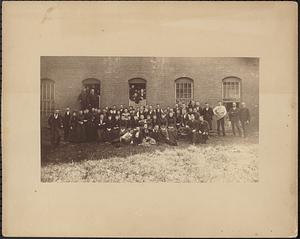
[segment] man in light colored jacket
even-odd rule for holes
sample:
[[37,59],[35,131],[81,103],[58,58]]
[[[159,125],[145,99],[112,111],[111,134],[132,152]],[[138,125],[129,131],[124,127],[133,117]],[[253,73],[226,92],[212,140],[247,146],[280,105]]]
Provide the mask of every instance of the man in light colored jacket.
[[217,117],[217,131],[219,136],[220,134],[220,127],[221,125],[222,129],[223,136],[225,136],[225,130],[224,123],[224,119],[227,113],[227,111],[225,107],[226,106],[223,106],[221,101],[219,101],[218,104],[213,110],[214,115]]

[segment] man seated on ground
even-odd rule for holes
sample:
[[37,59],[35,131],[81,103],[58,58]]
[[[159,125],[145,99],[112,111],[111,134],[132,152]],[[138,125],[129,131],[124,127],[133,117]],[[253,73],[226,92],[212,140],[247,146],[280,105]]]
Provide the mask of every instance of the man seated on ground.
[[143,127],[146,122],[146,120],[144,116],[144,114],[141,114],[139,118],[139,119],[138,123],[139,127]]
[[156,114],[153,114],[152,119],[152,130],[155,126],[156,125],[160,126],[160,122],[159,119],[158,119]]
[[209,126],[208,122],[204,120],[203,116],[200,116],[199,119],[199,135],[200,143],[202,144],[206,144],[207,139],[208,141],[209,130]]
[[130,143],[132,135],[130,134],[128,129],[122,125],[120,128],[120,129],[118,133],[119,135],[112,140],[111,143],[113,145],[116,147],[120,147],[121,145],[121,143],[128,144]]
[[144,124],[142,131],[143,143],[143,145],[147,146],[156,144],[156,140],[155,139],[151,137],[151,132],[153,131],[148,128],[148,124]]
[[154,139],[156,142],[156,144],[162,143],[164,142],[163,137],[163,135],[162,135],[158,124],[154,125],[153,129],[150,133],[150,137]]
[[113,123],[112,138],[113,140],[117,138],[119,138],[120,129],[121,123],[120,117],[118,114],[115,116],[114,125]]
[[134,129],[139,126],[139,119],[137,115],[134,115],[130,123],[131,126],[129,126],[133,129]]
[[139,126],[137,127],[133,130],[133,134],[131,144],[138,145],[140,145],[142,143],[143,139],[142,132],[141,133],[141,129]]
[[168,144],[173,146],[177,146],[177,142],[175,137],[174,136],[173,132],[170,132],[168,128],[168,124],[167,119],[165,115],[166,114],[162,114],[162,116],[160,130],[162,137],[163,142],[164,142]]
[[182,109],[182,113],[180,117],[181,118],[176,118],[176,120],[179,125],[177,124],[178,130],[178,137],[187,137],[189,134],[190,133],[188,127],[187,129],[186,125],[189,120],[189,116],[186,110],[187,109]]
[[196,117],[192,114],[190,117],[190,119],[187,123],[186,126],[189,131],[189,136],[192,144],[195,145],[197,143],[198,143],[199,134],[199,130],[200,126],[199,121],[194,118]]
[[112,142],[114,135],[113,131],[114,123],[113,118],[112,120],[112,115],[108,115],[107,121],[106,122],[105,133],[107,137],[106,139],[108,142]]
[[126,144],[130,144],[131,140],[132,142],[133,134],[133,129],[130,128],[124,129],[121,128],[120,133],[120,142]]
[[177,143],[176,141],[178,137],[177,133],[176,122],[176,118],[174,114],[173,110],[169,112],[167,119],[167,123],[168,127],[167,127],[169,135],[170,140],[173,141],[174,144],[178,144]]

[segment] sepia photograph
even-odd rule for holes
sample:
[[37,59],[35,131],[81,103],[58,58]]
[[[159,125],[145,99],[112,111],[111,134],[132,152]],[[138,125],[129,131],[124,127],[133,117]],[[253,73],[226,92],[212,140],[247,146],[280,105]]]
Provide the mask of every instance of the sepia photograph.
[[298,5],[290,1],[4,1],[2,5],[2,128],[2,212],[2,234],[6,237],[118,237],[183,238],[245,238],[296,237],[298,233],[298,147],[298,71],[298,33]]
[[111,57],[41,56],[40,102],[41,110],[41,182],[151,182],[208,183],[220,182],[237,183],[254,183],[259,181],[258,154],[259,132],[259,58],[243,57]]

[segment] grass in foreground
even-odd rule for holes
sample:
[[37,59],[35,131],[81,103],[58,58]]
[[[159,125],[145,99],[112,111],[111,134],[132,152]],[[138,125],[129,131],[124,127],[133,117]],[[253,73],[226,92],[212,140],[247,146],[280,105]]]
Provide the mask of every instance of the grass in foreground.
[[175,147],[165,145],[155,146],[125,146],[118,149],[106,144],[88,143],[75,145],[73,144],[65,144],[54,150],[48,149],[44,155],[42,166],[41,177],[42,182],[174,182],[178,183],[187,182],[241,182],[246,183],[258,181],[258,151],[257,136],[253,136],[248,139],[237,138],[228,136],[230,137],[212,137],[207,145],[198,145],[194,146],[184,142],[179,142],[179,146]]

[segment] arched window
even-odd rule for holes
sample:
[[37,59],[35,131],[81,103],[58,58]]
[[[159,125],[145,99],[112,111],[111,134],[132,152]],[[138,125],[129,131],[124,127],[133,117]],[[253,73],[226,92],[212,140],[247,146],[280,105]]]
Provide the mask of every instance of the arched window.
[[240,79],[236,77],[226,77],[226,78],[222,80],[223,88],[222,86],[223,92],[223,101],[226,102],[240,102],[241,98],[241,79]]
[[183,103],[188,104],[194,98],[193,93],[193,80],[190,78],[186,77],[182,77],[175,80],[176,99],[176,103]]
[[55,107],[55,83],[53,80],[49,79],[41,79],[41,91],[40,97],[41,95],[41,116],[43,121],[47,120],[48,117],[50,113],[52,113]]
[[232,103],[235,102],[236,102],[238,108],[241,100],[241,79],[236,77],[234,77],[230,76],[232,77],[227,77],[222,80],[222,95],[224,104],[228,110],[232,107]]
[[[82,83],[84,88],[86,88],[88,95],[90,94],[93,89],[94,93],[97,96],[93,97],[91,95],[88,100],[92,102],[89,102],[91,105],[91,107],[95,108],[99,108],[100,106],[101,88],[101,84],[100,80],[99,80],[95,78],[88,78],[82,81]],[[89,107],[86,104],[85,106],[81,106],[81,108]],[[88,102],[83,103],[85,104],[88,103]]]
[[133,78],[128,81],[129,85],[129,106],[146,105],[146,80],[141,78]]

